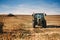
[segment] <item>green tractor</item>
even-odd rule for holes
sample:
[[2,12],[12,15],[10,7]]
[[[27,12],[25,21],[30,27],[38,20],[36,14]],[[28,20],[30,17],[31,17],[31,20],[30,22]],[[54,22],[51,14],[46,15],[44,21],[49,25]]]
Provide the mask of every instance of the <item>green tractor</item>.
[[41,26],[45,28],[46,28],[46,22],[45,18],[46,14],[42,13],[34,13],[33,15],[32,13],[33,19],[33,28],[37,27],[36,26],[36,25]]

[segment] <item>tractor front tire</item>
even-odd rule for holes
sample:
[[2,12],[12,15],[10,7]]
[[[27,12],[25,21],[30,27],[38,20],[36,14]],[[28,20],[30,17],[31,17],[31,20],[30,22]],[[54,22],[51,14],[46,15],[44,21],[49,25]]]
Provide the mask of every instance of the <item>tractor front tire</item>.
[[33,28],[35,28],[36,24],[35,20],[33,20]]

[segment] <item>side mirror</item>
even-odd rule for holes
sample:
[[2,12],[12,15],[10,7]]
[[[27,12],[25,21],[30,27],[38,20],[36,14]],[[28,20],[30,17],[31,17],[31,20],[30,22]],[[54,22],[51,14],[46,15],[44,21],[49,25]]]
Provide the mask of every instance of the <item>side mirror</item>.
[[33,17],[33,14],[32,15]]
[[46,14],[45,15],[46,17]]

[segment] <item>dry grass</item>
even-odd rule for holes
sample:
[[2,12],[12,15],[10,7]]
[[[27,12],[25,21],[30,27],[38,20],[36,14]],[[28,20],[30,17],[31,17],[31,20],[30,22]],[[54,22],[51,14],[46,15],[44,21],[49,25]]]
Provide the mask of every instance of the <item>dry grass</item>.
[[[23,16],[23,15],[20,15],[20,16],[19,15],[18,16],[8,17],[8,16],[0,16],[0,22],[4,22],[3,31],[5,32],[3,34],[0,34],[0,40],[60,40],[60,28],[55,28],[55,25],[57,27],[60,26],[60,16],[46,16],[45,18],[46,18],[47,21],[47,25],[51,25],[46,28],[39,28],[39,27],[38,28],[34,28],[32,27],[32,16],[26,15]],[[48,27],[50,27],[49,29]],[[53,28],[51,28],[52,26]],[[54,26],[54,27],[53,27]]]

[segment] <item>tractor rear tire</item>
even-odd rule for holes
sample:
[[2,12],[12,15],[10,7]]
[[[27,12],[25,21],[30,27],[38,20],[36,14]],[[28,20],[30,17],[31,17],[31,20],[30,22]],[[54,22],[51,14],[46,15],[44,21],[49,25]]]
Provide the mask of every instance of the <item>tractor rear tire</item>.
[[45,28],[46,28],[46,20],[43,20],[42,23],[42,27]]

